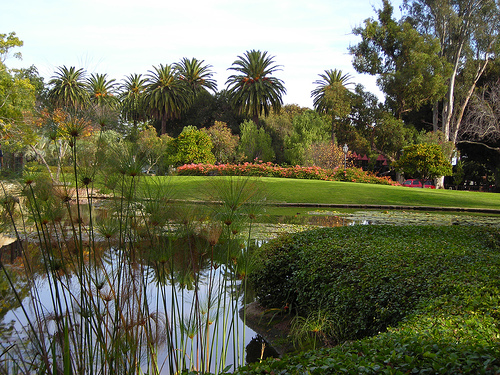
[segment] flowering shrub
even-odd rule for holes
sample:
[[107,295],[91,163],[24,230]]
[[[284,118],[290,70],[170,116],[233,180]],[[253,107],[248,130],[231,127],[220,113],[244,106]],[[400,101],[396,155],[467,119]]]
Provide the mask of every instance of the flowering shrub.
[[332,181],[342,181],[379,184],[392,185],[399,185],[387,177],[378,177],[374,174],[370,172],[366,172],[359,168],[348,168],[347,170],[339,169],[329,170],[314,166],[310,167],[294,166],[289,166],[283,167],[270,162],[264,163],[259,161],[254,163],[232,164],[222,164],[218,165],[208,164],[188,164],[178,167],[177,171],[178,175],[190,175],[194,176],[211,175],[232,176],[237,175],[286,178],[309,179]]
[[401,185],[386,176],[382,177],[376,176],[373,172],[369,172],[365,171],[360,168],[352,167],[354,168],[347,168],[346,170],[340,169],[336,170],[333,175],[333,179],[337,181],[358,182],[380,184],[392,185],[396,186]]

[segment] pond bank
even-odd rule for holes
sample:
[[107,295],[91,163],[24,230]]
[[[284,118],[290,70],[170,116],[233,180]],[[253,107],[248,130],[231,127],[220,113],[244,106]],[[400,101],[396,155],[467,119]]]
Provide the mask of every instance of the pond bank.
[[[288,336],[290,329],[292,317],[291,315],[277,309],[265,309],[257,302],[252,302],[246,306],[245,310],[246,316],[245,324],[254,331],[263,337],[269,345],[273,347],[277,351],[280,356],[294,351],[293,343]],[[243,307],[240,311],[240,318],[243,319]]]
[[461,212],[485,213],[490,214],[500,214],[500,209],[473,208],[455,207],[425,206],[414,206],[392,205],[379,205],[357,204],[332,204],[310,203],[288,203],[284,202],[280,203],[268,203],[271,205],[282,207],[306,207],[329,208],[359,209],[388,210],[402,210],[425,211]]

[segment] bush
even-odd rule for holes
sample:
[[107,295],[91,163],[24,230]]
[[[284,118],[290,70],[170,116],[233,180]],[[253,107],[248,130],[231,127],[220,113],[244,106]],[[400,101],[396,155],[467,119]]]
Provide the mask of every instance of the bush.
[[198,176],[209,175],[213,175],[236,176],[234,175],[247,176],[276,177],[285,178],[311,179],[333,181],[343,181],[392,185],[400,185],[387,177],[377,177],[373,173],[364,171],[358,168],[350,168],[346,170],[335,170],[331,171],[315,166],[308,167],[296,166],[280,166],[269,162],[265,163],[261,162],[251,163],[246,162],[242,164],[222,164],[218,165],[206,164],[189,164],[181,166],[177,169],[178,175],[194,175]]
[[310,311],[330,311],[330,318],[344,324],[345,339],[357,339],[336,346],[239,368],[235,374],[294,374],[381,373],[400,374],[407,373],[430,374],[500,374],[500,277],[498,270],[500,265],[499,236],[495,231],[486,228],[454,227],[423,227],[359,226],[315,230],[296,234],[272,242],[262,248],[250,279],[256,290],[259,301],[269,307],[281,306],[287,303],[298,313],[304,316]]
[[238,148],[238,150],[244,160],[250,161],[258,159],[259,160],[270,161],[275,158],[275,154],[272,148],[272,143],[271,136],[266,132],[264,128],[258,128],[254,122],[249,120],[244,122],[240,126],[240,142]]
[[466,299],[477,289],[488,287],[496,289],[500,282],[494,267],[500,266],[500,254],[485,243],[485,239],[493,237],[486,229],[459,227],[425,227],[359,226],[355,227],[327,228],[294,234],[287,238],[267,244],[260,251],[255,271],[249,275],[258,300],[268,308],[290,305],[299,315],[306,316],[312,311],[328,310],[332,319],[341,329],[342,335],[337,340],[351,340],[377,334],[396,324],[415,310],[420,302],[444,296],[451,295]]
[[212,152],[212,142],[210,137],[207,133],[200,130],[193,126],[186,126],[177,138],[173,140],[173,145],[175,150],[175,154],[174,158],[177,164],[181,165],[188,163],[215,163],[215,158]]

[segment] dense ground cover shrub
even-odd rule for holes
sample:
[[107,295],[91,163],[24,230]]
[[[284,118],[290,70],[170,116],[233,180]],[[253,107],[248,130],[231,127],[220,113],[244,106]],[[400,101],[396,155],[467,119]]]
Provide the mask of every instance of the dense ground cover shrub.
[[420,301],[445,295],[453,295],[466,297],[476,289],[500,286],[500,279],[496,274],[500,261],[500,253],[486,242],[488,238],[495,242],[492,232],[482,228],[459,227],[409,226],[400,227],[386,226],[357,226],[353,227],[326,228],[294,234],[263,246],[258,256],[257,269],[250,275],[258,300],[267,307],[280,307],[288,304],[298,313],[305,316],[311,311],[326,309],[334,320],[342,327],[342,335],[338,340],[355,339],[375,334],[397,323],[414,310]]
[[202,176],[206,175],[241,176],[250,176],[273,177],[323,180],[332,181],[340,181],[369,183],[389,185],[399,185],[387,177],[379,177],[371,172],[364,171],[360,168],[355,168],[329,170],[314,166],[310,167],[294,166],[280,166],[270,162],[264,163],[260,162],[250,163],[246,162],[242,164],[222,164],[218,165],[208,164],[189,164],[181,166],[177,169],[177,173],[181,175]]
[[259,299],[266,307],[279,307],[287,304],[304,316],[313,310],[330,312],[330,319],[338,325],[336,341],[345,343],[333,348],[310,352],[276,362],[267,362],[240,370],[240,374],[271,373],[275,374],[382,373],[483,373],[494,374],[500,372],[500,276],[498,272],[500,264],[499,237],[497,233],[485,228],[457,227],[425,227],[359,226],[315,230],[296,234],[274,241],[263,247],[258,255],[257,268],[249,275]]

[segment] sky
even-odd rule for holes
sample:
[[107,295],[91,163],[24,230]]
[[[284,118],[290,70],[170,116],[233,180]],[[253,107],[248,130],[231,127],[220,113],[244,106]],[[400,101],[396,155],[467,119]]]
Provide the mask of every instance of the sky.
[[[363,84],[368,90],[382,97],[376,86],[374,77],[357,74],[352,66],[348,48],[361,40],[352,34],[353,27],[360,26],[365,19],[376,16],[374,9],[382,8],[382,0],[211,0],[78,0],[18,0],[4,2],[0,8],[0,35],[15,32],[25,45],[12,51],[22,53],[22,62],[11,57],[4,62],[10,68],[29,67],[34,64],[47,83],[60,66],[83,68],[89,73],[105,74],[120,83],[129,74],[146,74],[156,66],[179,62],[183,57],[196,58],[211,66],[220,91],[224,89],[227,78],[232,73],[228,69],[237,58],[251,49],[267,51],[282,68],[274,76],[283,80],[287,91],[283,99],[284,103],[312,108],[311,93],[320,74],[329,69],[337,69],[352,76],[352,82]],[[400,17],[399,0],[393,0],[395,19]]]

